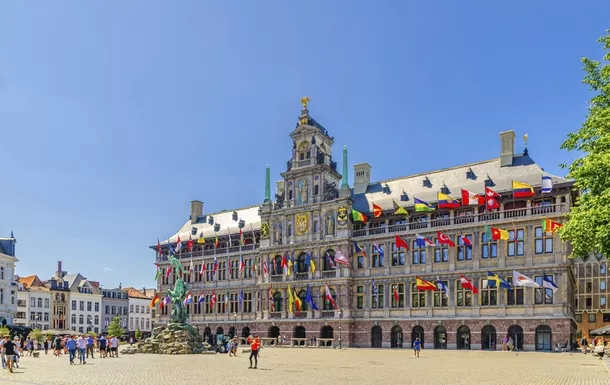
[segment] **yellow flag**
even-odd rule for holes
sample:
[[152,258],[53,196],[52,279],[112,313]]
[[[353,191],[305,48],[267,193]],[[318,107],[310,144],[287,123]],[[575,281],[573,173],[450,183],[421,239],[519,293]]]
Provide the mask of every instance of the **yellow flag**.
[[395,201],[393,201],[393,205],[395,210],[394,215],[404,215],[408,217],[408,213],[406,209],[402,207]]
[[315,263],[313,259],[310,260],[310,265],[312,274],[315,274],[315,270],[316,268]]
[[288,311],[291,315],[293,312],[293,308],[294,300],[292,292],[290,286],[288,286],[288,307]]

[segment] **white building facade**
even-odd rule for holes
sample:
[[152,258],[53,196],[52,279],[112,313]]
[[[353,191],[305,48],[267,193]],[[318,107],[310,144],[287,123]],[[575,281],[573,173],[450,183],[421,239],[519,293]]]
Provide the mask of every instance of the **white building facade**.
[[0,325],[8,325],[12,324],[17,312],[17,291],[18,287],[14,278],[15,266],[18,260],[15,256],[15,248],[16,240],[12,234],[9,238],[0,238]]
[[152,329],[152,323],[151,310],[149,306],[151,298],[141,291],[131,288],[125,289],[128,294],[129,321],[128,328],[130,334],[134,334],[139,329],[143,334],[147,335],[151,333]]
[[79,333],[86,333],[90,331],[97,333],[101,333],[102,301],[102,295],[99,288],[80,274],[68,274],[63,279],[69,282],[70,292],[70,305],[69,309],[70,319],[69,324],[72,331]]
[[31,277],[20,278],[17,283],[18,290],[17,293],[17,312],[13,322],[17,326],[24,326],[46,330],[50,329],[51,294],[49,289],[39,280],[37,276],[29,276]]

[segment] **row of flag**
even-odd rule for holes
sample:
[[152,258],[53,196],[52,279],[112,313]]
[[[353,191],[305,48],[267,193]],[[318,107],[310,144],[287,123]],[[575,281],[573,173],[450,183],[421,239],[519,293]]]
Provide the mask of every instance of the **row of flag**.
[[[486,186],[484,194],[478,194],[461,188],[461,201],[441,192],[437,192],[437,209],[453,209],[465,206],[485,206],[488,211],[499,209],[500,206],[499,199],[502,195]],[[535,192],[533,186],[524,182],[512,181],[512,193],[514,198],[525,198],[535,196]],[[414,196],[414,207],[416,212],[430,212],[436,210],[436,208],[430,203]],[[550,193],[554,187],[550,176],[543,175],[541,193],[543,194]],[[367,223],[369,216],[352,208],[352,218],[354,222],[358,222]],[[393,215],[403,215],[408,216],[408,211],[393,200],[394,211]],[[383,213],[383,209],[378,205],[373,203],[372,213],[374,218],[380,217]]]
[[[202,245],[206,244],[206,241],[202,230],[200,234],[196,239],[193,239],[191,235],[189,235],[189,239],[184,246],[179,235],[174,245],[168,240],[167,244],[170,255],[180,252],[183,248],[185,246],[188,252],[192,251],[195,243]],[[239,232],[240,246],[246,245],[243,231],[240,227]],[[162,253],[162,248],[159,239],[157,239],[157,252],[160,256]],[[220,243],[218,236],[215,236],[214,247],[219,249]],[[231,235],[230,230],[228,234],[229,238],[229,244],[231,244]],[[252,236],[254,240],[255,238],[254,229],[252,232]]]
[[[296,306],[297,315],[300,315],[302,305],[302,301],[295,291],[288,285],[288,310],[291,314],[295,311],[292,309]],[[309,306],[313,310],[319,310],[318,306],[314,302],[311,288],[309,284],[306,287],[305,301]],[[271,312],[275,312],[274,293],[272,285],[270,285],[268,292],[269,307]],[[335,310],[337,307],[336,303],[333,298],[327,283],[325,283],[325,298],[334,306]]]
[[[171,299],[168,294],[161,299],[160,293],[156,293],[149,304],[149,308],[154,308],[158,303],[161,308],[171,303]],[[188,291],[185,297],[183,304],[185,306],[189,305],[194,303],[194,297],[192,292]],[[215,291],[213,291],[210,298],[210,305],[213,307],[217,302],[217,297]],[[205,302],[206,298],[203,291],[201,291],[197,303],[199,306]],[[239,294],[239,307],[241,308],[245,297],[242,289]],[[227,305],[229,304],[230,294],[227,289],[224,300]]]

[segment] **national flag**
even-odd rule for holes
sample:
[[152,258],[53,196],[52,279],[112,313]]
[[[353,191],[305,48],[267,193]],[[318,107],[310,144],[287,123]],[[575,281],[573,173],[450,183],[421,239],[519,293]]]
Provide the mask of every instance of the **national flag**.
[[300,316],[301,313],[302,301],[297,294],[296,291],[293,291],[293,297],[296,310],[297,316]]
[[460,235],[460,239],[463,245],[470,249],[472,249],[472,241],[465,235]]
[[445,293],[445,294],[449,299],[449,288],[442,280],[441,281],[437,275],[436,285],[437,283],[437,288]]
[[492,240],[508,240],[510,239],[510,235],[508,231],[486,225],[485,226],[485,232],[488,238]]
[[184,305],[187,305],[193,302],[193,300],[191,292],[189,291],[186,296],[184,301]]
[[395,233],[395,245],[396,249],[404,248],[406,252],[407,250],[408,252],[409,248],[408,242],[403,239],[397,235]]
[[416,234],[416,244],[418,247],[435,246],[435,243],[433,242],[429,239],[419,234]]
[[272,285],[270,285],[268,292],[268,299],[270,302],[270,306],[271,312],[275,312],[275,307],[273,297],[273,292]]
[[513,194],[514,198],[518,198],[531,197],[535,195],[535,194],[534,190],[532,186],[526,183],[516,181],[512,181],[512,186]]
[[281,266],[285,275],[289,275],[288,265],[286,255],[282,255],[281,264]]
[[197,243],[200,244],[205,244],[205,239],[203,235],[203,231],[201,231],[201,232],[198,239],[197,238]]
[[220,243],[218,237],[219,236],[215,236],[215,248],[219,248],[220,247]]
[[447,209],[453,209],[461,207],[460,202],[448,195],[440,192],[437,192],[437,200],[438,208]]
[[399,299],[399,295],[397,287],[397,285],[393,285],[393,293],[394,299],[396,303],[397,307],[398,305]]
[[305,265],[311,269],[312,274],[315,273],[315,264],[312,258],[311,259],[311,254],[308,252],[306,252]]
[[542,184],[541,193],[545,194],[547,193],[551,193],[553,188],[553,184],[552,179],[550,176],[546,175],[542,175]]
[[190,252],[193,246],[193,241],[191,235],[189,235],[189,240],[187,242],[187,251]]
[[218,270],[218,262],[216,257],[214,257],[213,263],[212,274],[215,274]]
[[163,303],[164,306],[169,305],[167,304],[171,303],[171,298],[167,295],[164,299],[162,303]]
[[240,256],[239,268],[240,272],[241,270],[242,272],[245,267],[245,262],[243,256]]
[[328,301],[332,304],[335,309],[337,309],[337,306],[335,301],[334,298],[333,298],[327,283],[325,283],[325,296]]
[[326,256],[327,262],[329,266],[331,269],[335,269],[336,267],[336,266],[333,260],[328,252],[326,252]]
[[244,238],[242,229],[240,228],[239,232],[240,242],[240,243],[242,246],[245,245],[245,240]]
[[244,299],[244,294],[243,290],[241,290],[239,296],[239,307],[241,310],[242,306]]
[[538,284],[531,278],[514,270],[513,269],[512,276],[512,282],[514,286],[532,287],[537,288],[541,286]]
[[408,212],[405,208],[400,206],[396,201],[393,201],[394,211],[394,215],[403,215],[408,217],[409,216]]
[[[377,255],[378,254],[380,259],[383,260],[384,256],[384,252],[382,248],[375,242],[377,241],[373,241],[373,245],[374,251]],[[408,251],[408,244],[406,250]],[[398,244],[397,242],[397,246],[398,248]]]
[[217,300],[217,298],[215,292],[213,292],[211,297],[210,304],[211,302],[212,309],[213,311],[213,306],[216,304]]
[[355,241],[353,241],[354,245],[354,254],[356,255],[360,254],[364,256],[366,258],[367,256],[366,251],[364,248],[360,247],[358,243]]
[[478,194],[476,194],[464,189],[461,189],[462,205],[465,206],[480,206],[484,205],[484,197]]
[[437,286],[434,284],[428,281],[416,276],[416,285],[418,290],[423,290],[421,291],[430,290],[432,291],[437,290]]
[[294,299],[290,285],[288,285],[287,290],[287,309],[289,314],[293,314],[294,300]]
[[342,250],[337,250],[335,253],[335,263],[339,264],[348,265],[349,265],[349,262],[347,256],[340,251]]
[[155,294],[148,306],[150,308],[154,308],[156,304],[160,302],[160,298],[158,294],[159,293],[155,293]]
[[291,255],[292,266],[294,273],[297,274],[299,273],[298,264],[294,257],[295,253],[293,251],[292,257]]
[[175,251],[168,239],[168,253],[171,255],[175,254]]
[[372,285],[372,294],[375,301],[377,301],[378,295],[378,288],[373,278]]
[[306,290],[306,297],[305,299],[309,306],[312,310],[319,310],[313,299],[312,293],[309,285],[308,283]]
[[190,261],[189,272],[191,275],[194,271],[194,268],[193,261],[192,258]]
[[433,206],[427,202],[419,199],[418,198],[414,198],[415,206],[415,211],[418,212],[424,212],[433,211],[435,210]]
[[178,253],[182,248],[182,244],[180,238],[179,234],[176,242],[175,252]]
[[500,206],[498,199],[502,196],[490,188],[489,187],[485,187],[485,196],[486,208],[488,211],[496,209],[498,209]]
[[206,265],[204,261],[202,261],[202,263],[200,271],[200,275],[203,276],[205,274],[206,270]]
[[377,218],[381,216],[383,212],[382,208],[378,205],[374,203],[372,204],[373,208],[373,214],[374,218]]
[[553,282],[552,277],[545,274],[543,274],[543,287],[549,289],[551,289],[553,292],[554,295],[558,289],[558,286]]
[[155,264],[156,266],[156,270],[155,281],[157,281],[161,276],[161,270],[159,266],[160,265]]
[[166,279],[169,279],[169,277],[172,271],[172,269],[171,265],[168,265],[166,269]]
[[264,260],[263,265],[263,271],[264,275],[268,275],[269,271],[268,262],[267,260]]
[[359,221],[364,223],[365,224],[366,224],[368,220],[368,216],[365,215],[365,214],[358,212],[360,211],[354,210],[352,207],[352,218],[354,222],[358,222]]
[[473,294],[478,294],[478,290],[473,283],[472,280],[468,279],[468,278],[461,274],[460,273],[460,277],[461,285],[462,289],[466,289],[470,290]]
[[162,254],[162,250],[159,239],[158,237],[157,242],[158,240],[157,247],[157,254],[160,255]]
[[489,287],[501,287],[507,290],[512,288],[511,287],[510,283],[496,274],[490,271],[488,271],[488,283]]
[[202,293],[201,293],[199,298],[197,304],[199,307],[204,301],[205,303],[205,296],[202,291]]
[[548,233],[553,233],[563,226],[562,225],[562,224],[558,222],[548,219],[543,219],[542,222],[543,231],[547,232]]
[[438,243],[442,245],[447,245],[451,247],[455,247],[455,243],[452,241],[450,237],[443,233],[439,231],[437,231],[437,235]]

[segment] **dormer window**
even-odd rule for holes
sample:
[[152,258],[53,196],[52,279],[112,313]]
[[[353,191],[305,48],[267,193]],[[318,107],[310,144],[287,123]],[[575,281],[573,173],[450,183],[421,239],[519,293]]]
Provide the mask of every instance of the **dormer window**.
[[238,215],[236,211],[234,211],[232,215],[232,219],[233,221],[237,221],[238,219]]
[[442,194],[446,194],[446,195],[450,194],[450,192],[449,188],[445,185],[443,185],[443,186],[440,190]]
[[428,177],[426,176],[423,181],[423,187],[432,188],[432,184]]
[[215,224],[214,227],[214,231],[217,232],[220,230],[220,224]]
[[495,184],[491,178],[490,178],[488,174],[487,177],[485,181],[485,186],[487,187],[491,187],[495,186]]
[[400,196],[400,200],[403,201],[407,201],[409,200],[409,196],[408,195],[404,190]]
[[209,218],[208,216],[208,224],[213,225],[214,223],[214,219],[211,215]]
[[391,191],[390,190],[389,186],[386,184],[384,184],[383,187],[383,192],[386,194],[390,194]]
[[474,172],[470,167],[466,173],[466,177],[467,179],[476,180],[476,176]]

